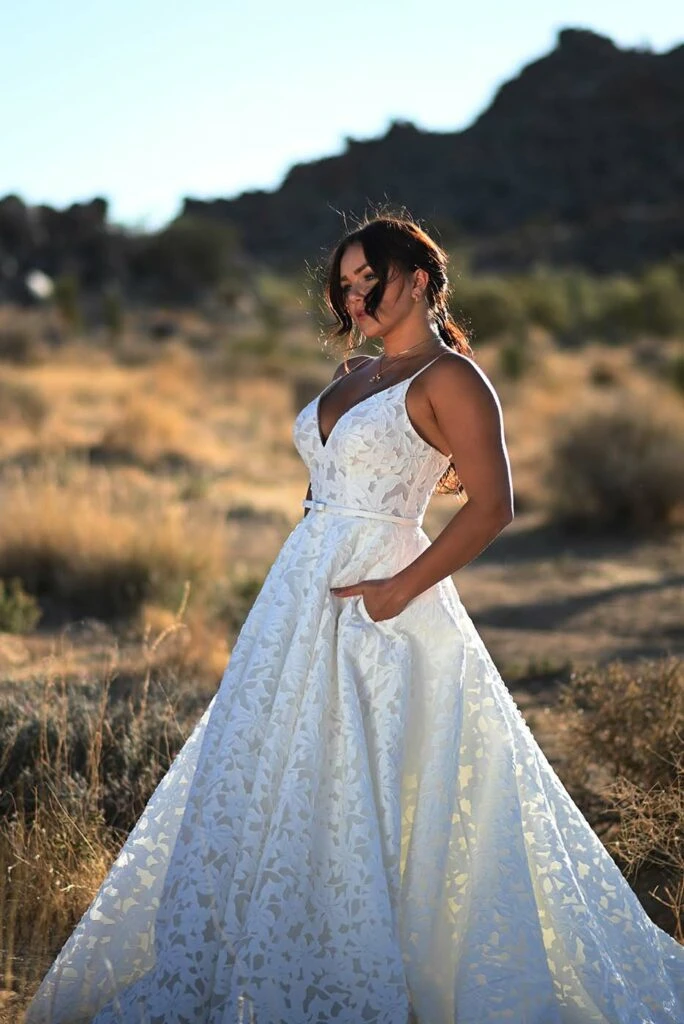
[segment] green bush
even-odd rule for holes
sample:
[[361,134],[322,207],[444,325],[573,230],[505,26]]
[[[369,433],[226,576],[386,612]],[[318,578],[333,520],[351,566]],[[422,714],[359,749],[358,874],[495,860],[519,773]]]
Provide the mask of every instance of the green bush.
[[551,333],[561,345],[571,348],[581,346],[592,340],[600,339],[612,344],[628,343],[642,335],[673,337],[684,333],[684,261],[674,257],[670,261],[652,266],[636,276],[621,274],[598,276],[578,268],[555,270],[541,266],[526,274],[504,275],[488,274],[478,275],[466,270],[456,276],[451,298],[452,313],[458,319],[465,319],[472,330],[476,342],[481,343],[514,329],[516,323],[523,322],[538,325]]
[[622,276],[614,276],[605,281],[601,286],[597,312],[593,326],[596,334],[610,344],[623,344],[629,342],[643,330],[639,308],[640,298],[639,287],[635,281]]
[[526,316],[530,323],[539,325],[555,336],[559,336],[568,329],[569,319],[568,294],[562,278],[559,274],[546,271],[536,271],[535,273],[516,279],[515,286],[519,289]]
[[457,321],[465,319],[466,323],[472,325],[475,343],[481,343],[511,330],[512,326],[525,318],[525,311],[522,296],[513,283],[503,278],[491,277],[460,278],[451,300],[452,314]]
[[141,236],[132,247],[131,260],[132,275],[139,280],[143,291],[151,298],[174,303],[198,301],[207,292],[218,288],[234,272],[237,247],[237,236],[231,226],[205,219],[186,215],[178,218],[156,234]]
[[102,297],[103,315],[104,322],[110,333],[113,338],[120,336],[124,327],[124,307],[122,295],[118,287],[112,285],[105,290]]
[[672,384],[680,393],[684,395],[684,352],[673,357],[670,361],[667,367],[667,374]]
[[512,337],[501,344],[498,353],[499,369],[502,376],[511,381],[516,381],[522,378],[529,369],[532,362],[528,342],[528,325],[522,321],[516,321],[511,326]]
[[56,277],[53,296],[54,302],[67,326],[74,330],[79,330],[83,324],[80,295],[80,282],[75,274],[67,273]]
[[684,331],[684,292],[675,266],[665,264],[652,267],[646,271],[640,280],[639,299],[637,309],[638,324],[641,329],[663,337],[671,337]]
[[35,598],[24,591],[21,580],[15,576],[8,584],[0,578],[0,631],[15,633],[30,633],[42,616],[42,612]]
[[596,332],[600,314],[600,283],[584,270],[565,271],[562,277],[562,283],[567,311],[567,322],[564,330],[559,333],[558,339],[561,344],[570,348],[578,347],[589,341]]

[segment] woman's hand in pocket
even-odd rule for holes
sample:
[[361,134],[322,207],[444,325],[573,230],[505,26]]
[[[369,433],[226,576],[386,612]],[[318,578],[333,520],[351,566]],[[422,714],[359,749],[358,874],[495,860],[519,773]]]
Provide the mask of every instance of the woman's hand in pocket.
[[366,580],[345,586],[330,587],[331,593],[339,597],[350,597],[360,595],[369,618],[376,622],[392,618],[398,615],[406,607],[408,600],[401,593],[394,577],[380,579]]

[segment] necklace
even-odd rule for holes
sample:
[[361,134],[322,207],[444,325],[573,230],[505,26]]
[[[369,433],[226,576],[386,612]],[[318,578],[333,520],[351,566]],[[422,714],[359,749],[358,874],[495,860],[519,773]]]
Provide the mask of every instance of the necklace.
[[408,353],[420,348],[431,342],[440,340],[433,331],[430,337],[392,355],[388,355],[384,352],[380,355],[378,363],[378,370],[373,376],[369,378],[369,383],[373,383],[382,379],[383,360],[395,360]]

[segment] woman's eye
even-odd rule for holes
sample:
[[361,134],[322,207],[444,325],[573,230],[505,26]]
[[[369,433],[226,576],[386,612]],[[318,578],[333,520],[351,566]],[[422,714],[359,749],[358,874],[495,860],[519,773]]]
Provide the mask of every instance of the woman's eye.
[[[364,275],[364,280],[374,279],[377,278],[377,275],[373,273],[368,273]],[[342,295],[346,294],[350,287],[351,286],[347,284],[342,287]]]

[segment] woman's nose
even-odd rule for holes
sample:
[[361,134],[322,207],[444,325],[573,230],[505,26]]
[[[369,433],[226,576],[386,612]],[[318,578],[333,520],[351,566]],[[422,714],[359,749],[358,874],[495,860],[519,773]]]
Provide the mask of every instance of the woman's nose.
[[358,302],[362,305],[368,290],[363,284],[356,284],[349,287],[347,294],[347,303]]

